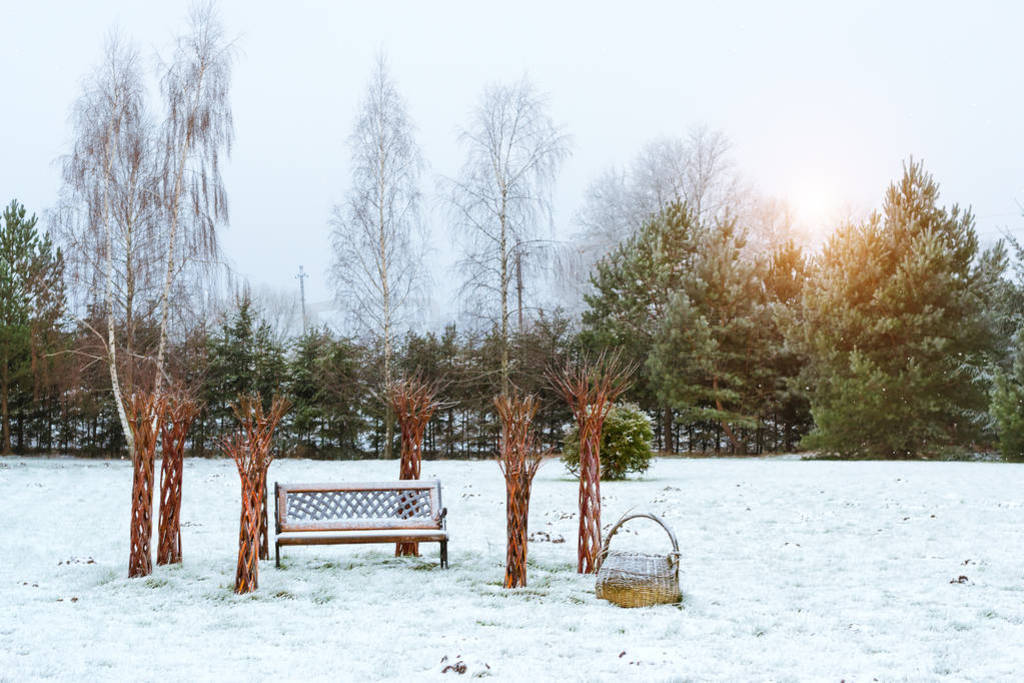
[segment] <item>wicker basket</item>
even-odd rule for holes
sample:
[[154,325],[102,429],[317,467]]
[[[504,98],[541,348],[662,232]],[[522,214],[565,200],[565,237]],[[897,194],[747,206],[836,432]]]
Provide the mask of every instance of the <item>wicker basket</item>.
[[[652,514],[638,513],[624,516],[611,528],[598,559],[598,569],[596,579],[596,595],[623,607],[639,607],[678,602],[682,599],[678,578],[679,560],[678,544],[673,533],[660,518]],[[667,555],[658,555],[630,552],[610,552],[609,547],[613,536],[626,521],[643,516],[661,525],[668,535],[672,545],[672,552]]]

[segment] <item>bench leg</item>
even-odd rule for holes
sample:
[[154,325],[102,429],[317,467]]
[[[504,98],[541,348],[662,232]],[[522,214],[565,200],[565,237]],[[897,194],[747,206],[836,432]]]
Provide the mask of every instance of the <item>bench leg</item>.
[[447,541],[442,541],[440,544],[441,548],[440,553],[440,558],[441,568],[448,569],[448,554]]
[[275,542],[275,564],[277,568],[280,568],[280,548],[279,543]]

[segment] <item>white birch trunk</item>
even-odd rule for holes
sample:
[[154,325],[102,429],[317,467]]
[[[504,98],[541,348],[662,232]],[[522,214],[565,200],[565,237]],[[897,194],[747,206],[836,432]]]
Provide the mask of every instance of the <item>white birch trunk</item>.
[[116,139],[111,132],[110,137],[114,146],[107,157],[104,172],[104,199],[103,218],[107,244],[106,256],[105,299],[107,318],[107,357],[113,395],[120,423],[124,434],[129,455],[134,456],[134,438],[126,416],[117,367],[116,338],[113,300],[114,294],[113,269],[113,236],[110,223],[109,190],[112,160],[117,148]]

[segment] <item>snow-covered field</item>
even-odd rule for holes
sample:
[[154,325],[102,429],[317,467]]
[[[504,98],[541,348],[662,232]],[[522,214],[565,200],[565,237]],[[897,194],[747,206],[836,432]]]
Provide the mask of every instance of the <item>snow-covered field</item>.
[[[556,461],[541,467],[532,496],[529,588],[504,591],[504,484],[495,462],[425,462],[422,476],[441,478],[449,522],[451,570],[438,569],[436,544],[424,545],[422,558],[393,558],[393,545],[285,548],[283,569],[262,563],[259,592],[243,597],[232,594],[237,542],[239,481],[232,461],[187,460],[182,513],[184,566],[156,568],[149,579],[126,579],[131,471],[126,461],[0,458],[0,678],[149,679],[454,679],[485,676],[508,680],[596,679],[809,679],[832,680],[1012,679],[1024,671],[1024,466],[975,463],[802,462],[794,459],[658,460],[641,480],[602,484],[604,528],[629,509],[654,511],[675,528],[682,550],[684,604],[626,611],[594,598],[593,577],[575,574],[576,484]],[[398,462],[277,461],[271,466],[270,482],[396,479]],[[639,533],[616,535],[613,548],[667,550],[667,538],[652,524],[641,519],[626,527]]]

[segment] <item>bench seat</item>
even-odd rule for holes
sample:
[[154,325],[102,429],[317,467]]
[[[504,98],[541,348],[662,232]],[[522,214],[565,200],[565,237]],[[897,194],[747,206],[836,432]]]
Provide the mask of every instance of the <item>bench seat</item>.
[[449,538],[446,526],[446,508],[441,507],[441,487],[439,481],[404,480],[395,482],[291,484],[275,484],[275,556],[280,567],[280,546],[436,542],[440,544],[441,568],[447,568],[447,545]]
[[415,542],[439,542],[448,540],[447,531],[424,529],[392,530],[357,530],[302,532],[283,532],[276,535],[276,542],[282,545],[303,545],[361,543]]

